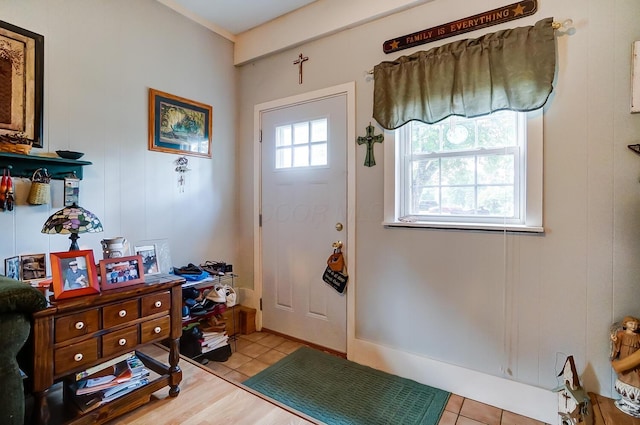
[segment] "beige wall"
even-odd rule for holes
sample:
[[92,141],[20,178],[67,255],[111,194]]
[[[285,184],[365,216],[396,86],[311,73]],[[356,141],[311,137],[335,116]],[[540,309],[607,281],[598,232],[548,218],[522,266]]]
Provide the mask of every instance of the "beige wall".
[[[492,233],[383,228],[383,149],[376,149],[377,167],[362,167],[365,149],[357,148],[356,171],[357,226],[356,281],[350,283],[349,296],[355,297],[356,339],[366,345],[362,360],[414,378],[421,374],[382,356],[389,349],[398,356],[415,354],[418,358],[475,372],[549,391],[558,384],[557,377],[566,355],[574,355],[586,389],[610,396],[613,378],[608,361],[608,331],[611,323],[626,314],[640,315],[640,285],[638,281],[640,238],[640,186],[638,182],[640,158],[625,147],[640,138],[640,115],[629,114],[631,42],[640,39],[640,3],[634,0],[563,0],[540,2],[535,16],[386,56],[381,49],[382,41],[505,5],[503,1],[487,0],[478,2],[437,0],[377,21],[317,40],[240,67],[239,175],[237,185],[240,200],[242,253],[249,259],[252,248],[253,168],[253,108],[256,104],[355,80],[358,136],[371,121],[373,83],[365,73],[377,63],[461,38],[476,37],[488,31],[531,24],[547,16],[574,20],[575,34],[558,36],[558,72],[553,95],[544,109],[544,225],[547,232],[542,236]],[[495,393],[496,402],[547,421],[555,419],[555,398],[546,397],[544,406],[525,406],[528,401]],[[450,380],[448,389],[493,402],[491,391],[462,378]],[[298,85],[297,68],[291,64],[301,51],[309,60],[304,67],[304,84]]]

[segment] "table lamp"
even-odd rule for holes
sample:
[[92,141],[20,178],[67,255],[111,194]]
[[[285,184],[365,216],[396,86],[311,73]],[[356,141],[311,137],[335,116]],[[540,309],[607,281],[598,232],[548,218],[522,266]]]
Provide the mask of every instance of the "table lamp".
[[99,219],[91,212],[74,204],[58,211],[49,217],[43,226],[41,232],[47,234],[70,234],[69,238],[72,242],[69,251],[80,250],[77,241],[79,233],[94,232],[102,232],[103,228]]

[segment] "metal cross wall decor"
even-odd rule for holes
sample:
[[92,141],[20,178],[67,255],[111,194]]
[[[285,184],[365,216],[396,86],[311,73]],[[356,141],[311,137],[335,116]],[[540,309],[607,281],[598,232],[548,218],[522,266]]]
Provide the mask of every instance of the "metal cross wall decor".
[[298,59],[293,62],[294,65],[298,65],[299,69],[299,84],[302,84],[303,68],[303,63],[308,60],[309,60],[309,58],[302,55],[304,54],[300,53]]
[[375,128],[369,122],[369,126],[366,127],[366,137],[359,136],[357,139],[357,143],[360,145],[367,143],[367,151],[365,160],[364,165],[370,167],[376,165],[374,154],[373,143],[382,143],[385,137],[381,134],[374,136]]

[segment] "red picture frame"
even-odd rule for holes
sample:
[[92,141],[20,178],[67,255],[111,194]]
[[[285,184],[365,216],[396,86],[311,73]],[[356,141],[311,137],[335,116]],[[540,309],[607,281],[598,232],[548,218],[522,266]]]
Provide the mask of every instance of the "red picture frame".
[[86,295],[99,294],[100,290],[94,258],[93,250],[79,250],[77,251],[70,251],[51,253],[50,256],[52,272],[52,283],[55,300],[64,299]]
[[134,256],[120,257],[103,259],[99,261],[100,273],[100,288],[104,291],[144,283],[144,269],[142,257],[139,254]]

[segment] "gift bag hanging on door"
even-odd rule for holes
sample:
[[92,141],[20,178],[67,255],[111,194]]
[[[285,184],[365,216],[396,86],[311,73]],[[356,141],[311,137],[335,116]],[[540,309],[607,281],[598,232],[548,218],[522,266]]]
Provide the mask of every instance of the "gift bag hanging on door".
[[327,266],[323,274],[322,279],[342,295],[345,291],[348,280],[348,276],[346,273],[346,267],[341,249],[339,248],[334,249],[334,253],[330,255],[327,261]]

